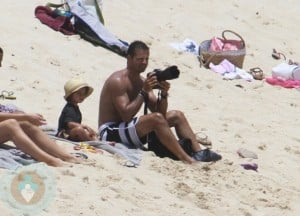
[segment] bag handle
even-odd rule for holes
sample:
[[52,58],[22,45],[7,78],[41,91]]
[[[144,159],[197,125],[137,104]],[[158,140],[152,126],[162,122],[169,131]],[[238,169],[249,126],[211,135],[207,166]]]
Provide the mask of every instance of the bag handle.
[[243,38],[241,37],[243,36],[241,36],[237,33],[231,30],[225,30],[222,32],[222,36],[224,40],[229,40],[225,37],[225,33],[228,32],[232,33],[233,34],[239,38],[240,38],[240,39],[242,43],[243,47],[245,47],[245,42]]

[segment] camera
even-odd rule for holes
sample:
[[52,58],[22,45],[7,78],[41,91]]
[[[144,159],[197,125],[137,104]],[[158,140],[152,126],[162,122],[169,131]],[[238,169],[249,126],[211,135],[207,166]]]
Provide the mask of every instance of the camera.
[[[154,72],[148,73],[147,76],[156,76],[158,82],[169,80],[175,79],[179,77],[180,72],[176,65],[172,65],[174,66],[170,66],[163,70],[159,69],[155,69]],[[159,88],[159,86],[155,86],[154,88]]]

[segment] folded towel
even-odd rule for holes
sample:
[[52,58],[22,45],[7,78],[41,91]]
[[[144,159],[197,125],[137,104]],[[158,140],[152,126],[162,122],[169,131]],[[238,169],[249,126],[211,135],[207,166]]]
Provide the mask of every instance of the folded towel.
[[55,15],[50,7],[46,6],[37,6],[35,10],[35,15],[43,24],[47,25],[51,28],[57,31],[59,31],[67,35],[72,35],[76,34],[75,31],[73,24],[71,22],[69,17],[65,16],[59,16]]

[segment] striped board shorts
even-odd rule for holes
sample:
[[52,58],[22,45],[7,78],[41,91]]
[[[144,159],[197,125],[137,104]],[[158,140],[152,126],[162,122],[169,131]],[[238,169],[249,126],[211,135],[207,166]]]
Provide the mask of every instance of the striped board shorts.
[[125,145],[129,148],[143,148],[143,146],[146,142],[146,136],[140,139],[137,134],[135,126],[138,121],[138,117],[134,117],[130,122],[109,122],[102,124],[99,128],[99,130],[100,140],[105,141],[112,141],[121,143]]

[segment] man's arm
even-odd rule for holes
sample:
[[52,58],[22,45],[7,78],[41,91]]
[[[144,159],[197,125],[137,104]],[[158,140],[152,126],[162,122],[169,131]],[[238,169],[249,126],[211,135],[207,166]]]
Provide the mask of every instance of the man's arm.
[[168,107],[168,92],[170,87],[170,83],[166,81],[163,81],[159,83],[159,96],[158,98],[152,93],[154,95],[149,97],[149,107],[152,113],[153,112],[157,112],[162,113],[165,117]]
[[144,101],[143,95],[141,94],[137,94],[137,96],[133,99],[131,101],[128,95],[126,87],[122,81],[121,79],[116,79],[111,83],[110,88],[111,95],[114,106],[120,116],[122,120],[123,121],[127,122],[129,121],[137,114],[141,107]]

